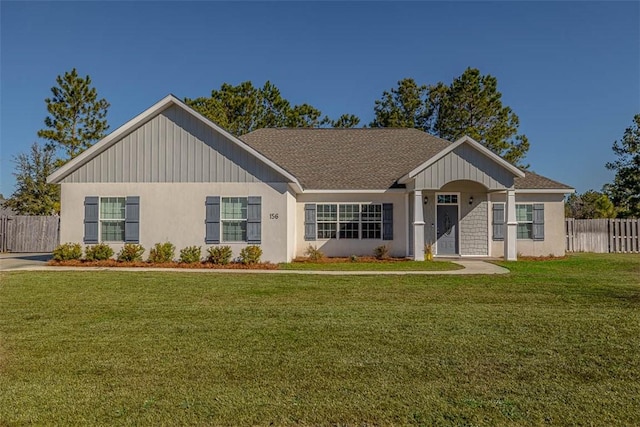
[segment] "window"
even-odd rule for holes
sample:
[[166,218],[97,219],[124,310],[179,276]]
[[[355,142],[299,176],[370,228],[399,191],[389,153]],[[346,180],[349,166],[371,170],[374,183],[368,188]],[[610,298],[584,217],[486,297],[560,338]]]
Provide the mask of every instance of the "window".
[[123,242],[125,239],[125,203],[126,199],[123,197],[104,197],[100,199],[100,223],[101,241],[106,242]]
[[[517,224],[516,231],[516,239],[528,239],[540,241],[544,240],[545,229],[544,220],[544,204],[539,203],[533,204],[516,204],[515,207],[516,220]],[[493,214],[493,240],[499,240],[501,241],[505,239],[506,205],[502,203],[495,203],[492,208]]]
[[439,194],[437,197],[437,203],[440,204],[457,204],[458,202],[458,195],[456,194]]
[[517,239],[533,239],[533,205],[529,204],[516,204],[516,209],[517,231]]
[[361,219],[362,223],[362,239],[381,239],[382,210],[382,205],[376,204],[372,204],[370,205],[362,205],[362,215]]
[[317,239],[329,239],[333,238],[346,239],[380,239],[382,232],[382,204],[318,204],[316,208],[317,234]]
[[221,203],[222,241],[227,242],[242,242],[247,240],[247,197],[222,197]]
[[326,205],[317,205],[317,233],[319,239],[325,239],[336,238],[337,228],[337,204],[328,204]]
[[340,223],[340,233],[339,235],[341,239],[359,239],[360,217],[360,205],[356,204],[346,204],[344,205],[340,205],[339,213]]

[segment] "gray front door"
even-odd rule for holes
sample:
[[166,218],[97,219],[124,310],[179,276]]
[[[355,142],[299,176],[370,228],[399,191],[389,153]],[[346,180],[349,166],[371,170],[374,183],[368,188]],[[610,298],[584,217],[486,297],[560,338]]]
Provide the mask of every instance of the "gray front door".
[[451,255],[458,254],[457,228],[458,224],[458,205],[437,205],[437,244],[436,249],[438,255]]

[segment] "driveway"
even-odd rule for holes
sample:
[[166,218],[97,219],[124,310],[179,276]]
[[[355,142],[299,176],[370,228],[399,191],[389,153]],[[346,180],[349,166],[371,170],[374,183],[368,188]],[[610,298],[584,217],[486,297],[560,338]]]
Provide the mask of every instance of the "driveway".
[[52,253],[0,253],[0,271],[5,270],[28,269],[35,267],[43,267],[52,257]]

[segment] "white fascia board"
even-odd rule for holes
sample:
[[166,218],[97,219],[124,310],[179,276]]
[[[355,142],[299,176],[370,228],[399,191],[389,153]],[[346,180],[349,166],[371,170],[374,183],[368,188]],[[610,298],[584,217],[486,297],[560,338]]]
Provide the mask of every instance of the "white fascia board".
[[396,193],[403,193],[407,190],[402,188],[397,189],[395,188],[393,189],[375,189],[361,190],[341,189],[333,190],[329,189],[315,190],[304,190],[303,192],[306,194],[373,194]]
[[397,181],[400,183],[405,183],[410,179],[439,160],[447,154],[451,152],[461,145],[467,143],[511,172],[518,177],[524,177],[525,173],[502,158],[470,137],[465,135],[408,173],[406,174]]
[[213,122],[191,108],[173,95],[169,94],[151,107],[117,129],[72,160],[67,163],[52,173],[47,179],[47,183],[58,183],[67,176],[80,167],[110,147],[127,134],[167,108],[172,104],[179,106],[197,119],[203,122],[215,131],[219,133],[275,170],[293,183],[298,193],[303,191],[302,187],[299,182],[294,176],[278,165],[254,149]]

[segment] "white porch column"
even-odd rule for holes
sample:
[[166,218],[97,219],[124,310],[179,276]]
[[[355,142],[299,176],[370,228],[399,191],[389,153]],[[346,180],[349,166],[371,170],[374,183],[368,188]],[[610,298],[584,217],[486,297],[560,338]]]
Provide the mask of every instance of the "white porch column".
[[505,209],[506,217],[506,225],[504,244],[504,258],[508,261],[513,261],[517,260],[517,253],[516,238],[517,226],[515,200],[515,189],[508,189],[506,196],[506,205]]
[[425,259],[424,247],[425,243],[424,230],[424,224],[425,226],[423,211],[423,198],[421,190],[414,190],[414,217],[413,221],[414,235],[414,260],[421,261]]

